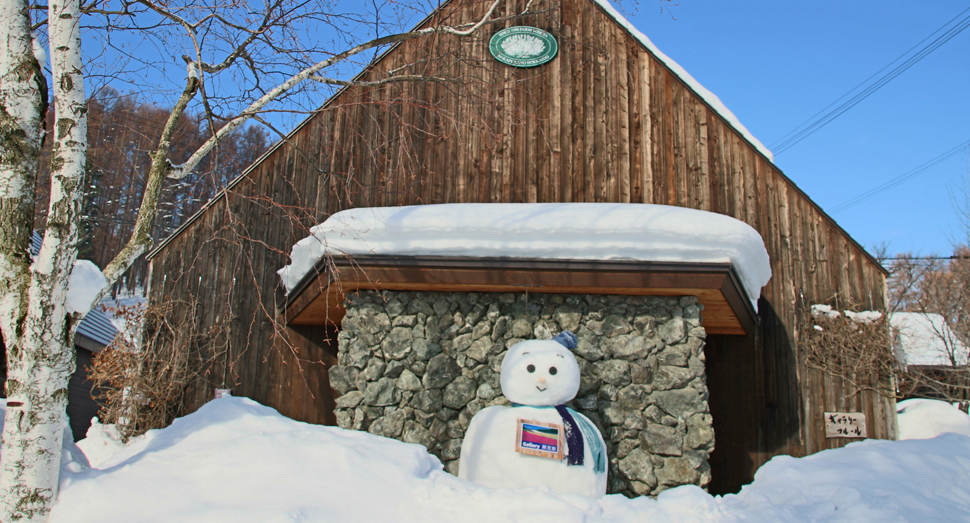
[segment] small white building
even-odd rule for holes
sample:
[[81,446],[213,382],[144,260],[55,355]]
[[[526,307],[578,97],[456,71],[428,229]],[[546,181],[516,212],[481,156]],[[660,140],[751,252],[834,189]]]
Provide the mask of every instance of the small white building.
[[897,384],[897,392],[902,399],[915,398],[928,398],[964,402],[970,401],[970,368],[968,364],[970,349],[947,324],[942,315],[930,313],[895,313],[890,318],[893,335],[893,351],[903,371]]
[[933,313],[920,313],[898,312],[889,317],[893,333],[893,351],[901,366],[905,369],[909,366],[967,366],[970,350],[947,325],[943,316]]

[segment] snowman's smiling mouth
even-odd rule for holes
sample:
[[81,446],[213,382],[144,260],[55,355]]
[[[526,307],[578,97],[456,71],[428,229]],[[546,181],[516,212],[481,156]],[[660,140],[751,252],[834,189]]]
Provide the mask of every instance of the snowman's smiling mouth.
[[541,392],[543,392],[547,389],[545,388],[540,388],[537,384],[536,388]]

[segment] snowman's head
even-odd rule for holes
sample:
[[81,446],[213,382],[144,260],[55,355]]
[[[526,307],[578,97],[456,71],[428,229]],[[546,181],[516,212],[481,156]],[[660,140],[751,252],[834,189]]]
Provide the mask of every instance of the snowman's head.
[[568,331],[564,332],[552,340],[528,340],[513,345],[503,359],[501,373],[501,385],[503,394],[512,402],[527,405],[539,406],[560,405],[574,398],[580,388],[580,371],[577,361],[568,349],[575,348],[576,336]]

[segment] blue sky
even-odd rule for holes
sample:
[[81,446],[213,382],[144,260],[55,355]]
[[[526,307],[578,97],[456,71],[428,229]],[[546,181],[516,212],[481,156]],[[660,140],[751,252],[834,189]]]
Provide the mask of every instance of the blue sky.
[[[678,5],[661,4],[655,0],[641,0],[637,6],[628,1],[619,6],[634,25],[729,107],[755,136],[769,146],[969,7],[970,2],[905,2],[896,0],[831,2],[681,0]],[[832,209],[970,140],[970,32],[968,28],[834,121],[775,158],[776,165],[825,210]],[[891,253],[950,253],[952,241],[966,241],[967,234],[950,200],[970,184],[970,155],[966,150],[898,186],[830,215],[866,248],[885,241]]]

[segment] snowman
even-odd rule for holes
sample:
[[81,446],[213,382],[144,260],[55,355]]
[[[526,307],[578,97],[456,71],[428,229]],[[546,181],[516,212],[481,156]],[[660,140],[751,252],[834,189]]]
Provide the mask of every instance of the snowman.
[[459,477],[485,486],[515,488],[546,486],[554,492],[580,494],[595,498],[605,496],[607,481],[605,444],[599,431],[587,417],[563,405],[576,396],[580,386],[580,370],[576,360],[569,350],[575,348],[577,338],[573,333],[565,331],[551,340],[528,340],[513,345],[503,359],[501,371],[502,393],[512,402],[512,406],[492,406],[479,411],[470,422],[461,449]]

